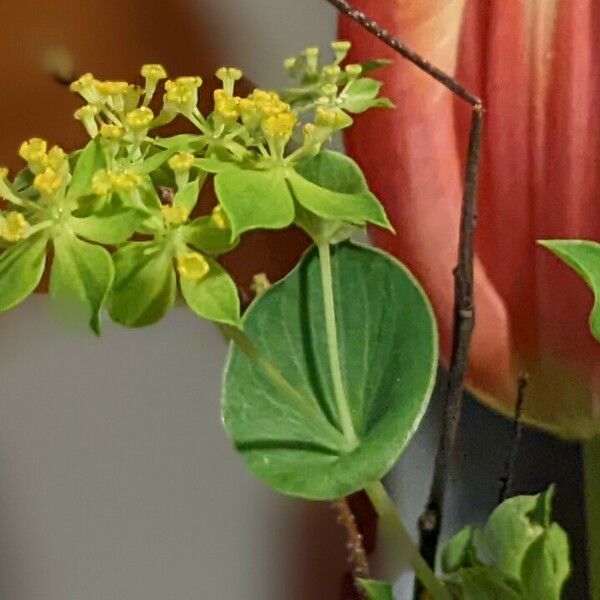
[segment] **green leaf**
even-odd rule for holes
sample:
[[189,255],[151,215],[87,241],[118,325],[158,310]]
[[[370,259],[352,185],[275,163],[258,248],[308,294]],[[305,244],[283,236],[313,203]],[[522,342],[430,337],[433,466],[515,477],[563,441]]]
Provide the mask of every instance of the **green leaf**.
[[560,600],[562,589],[570,573],[569,550],[569,544],[567,536],[563,529],[558,524],[554,523],[549,526],[547,530],[534,541],[528,549],[524,557],[521,572],[521,580],[525,600],[537,600],[541,598],[545,600]]
[[373,71],[390,65],[393,61],[386,59],[373,59],[375,60],[366,61],[361,64],[362,68],[362,72],[365,74]]
[[200,189],[200,179],[198,177],[192,181],[188,182],[185,186],[176,193],[173,200],[173,204],[176,206],[182,206],[187,210],[188,214],[192,212],[198,200]]
[[341,108],[352,113],[362,113],[373,107],[380,106],[378,107],[394,105],[388,100],[383,98],[377,98],[382,84],[380,82],[370,78],[359,78],[350,82],[341,97]]
[[167,149],[176,151],[177,152],[189,150],[190,146],[196,145],[203,142],[201,135],[196,134],[179,134],[174,136],[165,138],[157,137],[152,141],[158,146]]
[[348,396],[352,420],[359,443],[352,450],[342,435],[330,376],[318,255],[312,248],[292,272],[255,301],[243,317],[244,331],[258,347],[258,366],[236,347],[232,347],[225,374],[223,416],[226,428],[253,473],[280,492],[314,500],[333,500],[349,494],[382,477],[392,466],[414,433],[427,405],[435,379],[437,364],[437,332],[431,307],[420,287],[404,266],[382,252],[345,242],[333,248],[332,265],[343,383]]
[[214,156],[209,156],[211,157],[195,159],[194,165],[203,171],[207,173],[216,174],[228,169],[234,168],[238,168],[233,163],[221,160]]
[[158,168],[170,158],[174,154],[179,150],[175,147],[171,147],[164,150],[152,154],[147,158],[131,167],[131,170],[140,174],[149,174]]
[[594,293],[595,299],[594,305],[589,318],[589,324],[592,335],[600,342],[600,244],[592,241],[574,240],[543,240],[537,242],[547,248],[568,265],[581,276]]
[[109,314],[113,320],[127,326],[138,327],[149,325],[161,319],[174,302],[176,293],[176,277],[171,254],[153,242],[133,242],[123,246],[113,255],[116,271],[115,281],[109,300]]
[[239,244],[239,238],[231,239],[231,232],[229,228],[223,229],[215,226],[210,216],[202,216],[185,225],[182,229],[185,241],[192,246],[203,253],[214,255],[222,254],[231,250]]
[[[455,592],[454,596],[462,600],[523,600],[522,596],[519,592],[517,584],[495,569],[490,567],[480,566],[462,570],[452,575],[448,580],[450,589]],[[546,597],[538,596],[535,600],[540,600]]]
[[114,276],[114,269],[111,257],[107,250],[100,246],[81,241],[65,228],[62,233],[53,239],[54,255],[50,281],[50,293],[56,299],[75,299],[88,307],[90,314],[90,326],[95,333],[99,335],[99,312],[109,292]]
[[119,200],[114,200],[98,211],[81,218],[72,216],[68,224],[75,234],[88,240],[104,244],[119,244],[129,239],[147,215],[138,210],[126,207]]
[[393,600],[393,589],[390,583],[366,579],[356,579],[362,589],[366,593],[369,600]]
[[68,189],[67,195],[67,199],[76,199],[90,193],[91,182],[95,173],[106,166],[105,156],[100,145],[99,140],[96,138],[89,142],[79,154],[77,160]]
[[472,526],[467,526],[454,535],[445,545],[442,554],[441,560],[444,573],[452,573],[457,571],[462,568],[475,566],[475,551],[472,544],[473,530]]
[[238,326],[240,319],[240,304],[236,285],[227,272],[214,260],[207,258],[210,269],[207,275],[200,279],[193,279],[180,277],[180,285],[182,294],[191,311],[208,320],[229,325]]
[[284,171],[280,170],[260,171],[244,170],[239,168],[229,168],[215,175],[215,188],[217,196],[230,221],[233,239],[242,233],[249,230],[261,228],[270,229],[277,229],[287,227],[294,221],[294,203],[285,180]]
[[371,223],[391,229],[388,219],[380,202],[368,189],[365,179],[356,163],[342,154],[330,151],[323,151],[313,158],[296,167],[296,172],[291,172],[289,180],[297,201],[307,210],[324,219],[341,220],[360,226]]
[[473,539],[478,559],[487,564],[493,564],[500,571],[508,576],[518,580],[524,555],[528,548],[543,532],[543,527],[530,519],[530,515],[538,505],[538,496],[518,496],[506,500],[494,510],[483,529],[475,531]]
[[11,309],[27,298],[38,286],[44,271],[46,256],[47,236],[43,233],[39,233],[10,247],[0,255],[0,313]]

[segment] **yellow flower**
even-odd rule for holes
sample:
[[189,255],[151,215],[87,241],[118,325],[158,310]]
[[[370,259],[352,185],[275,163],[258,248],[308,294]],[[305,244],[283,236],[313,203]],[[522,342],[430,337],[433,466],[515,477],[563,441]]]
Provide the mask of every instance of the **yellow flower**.
[[216,77],[224,82],[227,80],[238,81],[243,77],[243,73],[240,69],[234,68],[220,67],[216,72]]
[[153,111],[147,107],[140,107],[128,113],[126,117],[126,124],[134,131],[142,131],[147,130],[154,117]]
[[0,181],[6,179],[8,175],[9,171],[9,169],[5,167],[0,167]]
[[164,219],[166,223],[170,225],[177,226],[181,225],[186,222],[189,214],[187,209],[183,206],[176,206],[167,204],[161,206],[161,211]]
[[22,158],[32,166],[38,166],[42,167],[45,166],[47,147],[47,142],[40,138],[31,138],[31,139],[22,143],[19,149],[19,156]]
[[131,191],[140,184],[142,179],[140,175],[132,171],[125,171],[116,174],[112,174],[113,186],[114,190],[118,191],[127,192]]
[[112,192],[113,186],[113,178],[111,173],[104,169],[102,169],[93,174],[91,185],[93,193],[99,196],[105,196]]
[[96,136],[98,132],[98,127],[95,118],[98,113],[98,108],[93,105],[86,105],[76,110],[74,114],[75,119],[82,122],[88,134],[92,138]]
[[103,96],[117,96],[126,93],[128,90],[129,86],[128,82],[124,81],[118,81],[106,80],[104,81],[94,80],[92,84],[94,89]]
[[213,210],[211,214],[210,221],[212,225],[219,229],[223,230],[228,229],[230,225],[229,220],[226,214],[221,206],[217,205]]
[[348,124],[348,116],[343,111],[324,107],[321,106],[316,109],[315,120],[316,125],[336,129],[340,128]]
[[168,164],[171,169],[175,172],[184,173],[188,172],[192,167],[195,159],[194,155],[188,152],[181,152],[174,155],[168,160]]
[[227,124],[233,124],[237,119],[239,115],[238,107],[240,102],[240,98],[229,95],[225,90],[214,90],[215,115]]
[[120,127],[116,125],[112,124],[103,124],[100,129],[100,134],[104,139],[114,141],[118,141],[122,139],[124,134],[124,130]]
[[271,283],[268,278],[266,274],[264,272],[253,275],[251,286],[251,290],[255,293],[256,296],[261,296],[271,287]]
[[47,167],[44,171],[35,176],[33,185],[35,189],[39,191],[42,195],[51,196],[64,184],[64,178],[51,167]]
[[189,251],[177,258],[177,269],[181,277],[197,280],[200,280],[208,274],[210,268],[208,263],[204,257],[199,252]]
[[12,211],[5,217],[0,217],[0,236],[10,242],[16,242],[24,238],[29,224],[22,214]]
[[292,112],[287,112],[285,113],[281,113],[267,118],[262,124],[262,129],[266,136],[276,138],[288,138],[290,137],[298,119]]
[[197,93],[198,89],[202,84],[202,78],[193,76],[179,77],[174,80],[167,80],[165,83],[164,105],[166,110],[172,110],[187,115],[192,113],[197,104]]
[[164,67],[160,64],[144,64],[141,68],[141,75],[145,78],[152,81],[156,82],[167,77],[167,73]]
[[331,47],[334,52],[336,59],[336,63],[342,62],[347,55],[351,47],[351,43],[348,41],[335,41],[331,43]]
[[86,73],[70,85],[70,90],[77,93],[89,103],[94,104],[102,104],[103,98],[95,88],[96,81],[95,77],[90,73]]

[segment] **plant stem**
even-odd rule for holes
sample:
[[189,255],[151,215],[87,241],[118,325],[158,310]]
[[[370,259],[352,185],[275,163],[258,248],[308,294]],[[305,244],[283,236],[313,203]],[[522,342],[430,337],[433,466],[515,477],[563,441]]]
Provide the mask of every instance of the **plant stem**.
[[328,349],[329,363],[336,405],[342,431],[349,445],[355,447],[358,443],[352,420],[347,397],[343,385],[338,343],[331,265],[330,246],[328,242],[319,242],[317,245],[319,256],[326,333]]
[[381,482],[377,481],[367,486],[365,490],[380,518],[380,523],[382,530],[387,530],[397,541],[397,545],[401,546],[403,550],[408,552],[409,558],[417,578],[434,600],[452,600],[452,597],[432,569],[422,557],[405,527],[396,509],[395,505]]
[[588,551],[588,573],[590,594],[591,600],[600,600],[600,437],[596,437],[583,443],[584,476],[586,503]]

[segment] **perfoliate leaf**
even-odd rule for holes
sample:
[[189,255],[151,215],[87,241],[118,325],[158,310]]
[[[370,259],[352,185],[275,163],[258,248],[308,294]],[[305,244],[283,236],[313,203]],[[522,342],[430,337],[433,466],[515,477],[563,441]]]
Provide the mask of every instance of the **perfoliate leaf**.
[[353,113],[362,113],[375,105],[382,83],[370,78],[360,78],[354,80],[349,83],[341,98],[341,102],[340,107],[343,109]]
[[289,180],[296,199],[306,210],[324,219],[343,221],[360,226],[370,223],[391,229],[384,209],[376,197],[369,191],[359,167],[350,159],[342,154],[330,151],[323,151],[313,158],[308,160],[297,166],[296,171],[289,174]]
[[4,312],[16,306],[31,294],[37,287],[43,274],[45,265],[47,240],[45,233],[39,233],[8,248],[0,256],[0,312]]
[[390,583],[366,579],[358,579],[357,582],[367,595],[368,600],[393,600],[393,589]]
[[351,447],[342,434],[331,381],[324,321],[323,300],[318,255],[314,249],[308,252],[294,271],[259,297],[243,316],[244,331],[258,348],[258,365],[236,347],[232,347],[225,375],[223,413],[226,428],[253,473],[280,492],[314,500],[336,499],[351,493],[380,478],[390,469],[412,436],[424,412],[434,383],[437,365],[437,334],[432,310],[421,288],[401,264],[381,252],[344,242],[333,249],[332,264],[342,377],[358,445]]
[[198,200],[200,189],[200,179],[196,178],[185,185],[182,189],[178,190],[174,197],[173,205],[178,206],[182,206],[187,210],[188,214],[192,212]]
[[239,238],[231,240],[231,232],[229,228],[220,228],[215,225],[209,216],[202,216],[189,223],[182,228],[185,242],[204,253],[214,255],[222,254],[231,250],[239,244]]
[[123,246],[113,255],[116,271],[115,281],[109,300],[109,314],[113,320],[127,326],[136,327],[149,325],[159,320],[174,303],[176,292],[176,277],[171,254],[153,242],[133,242]]
[[207,275],[199,279],[192,279],[180,276],[180,286],[183,297],[191,310],[200,316],[210,321],[235,326],[239,326],[240,316],[240,304],[236,285],[226,271],[214,260],[207,258],[210,269]]
[[105,157],[98,139],[96,138],[88,143],[83,150],[79,153],[69,186],[67,194],[67,199],[77,199],[90,193],[91,182],[95,173],[106,166]]
[[129,239],[147,216],[141,211],[127,207],[117,200],[113,200],[98,211],[81,218],[71,217],[69,224],[74,233],[85,239],[104,244],[119,244]]
[[545,240],[537,242],[552,252],[561,259],[581,276],[594,293],[595,299],[594,305],[589,318],[589,324],[592,335],[600,342],[600,244],[596,242],[579,240]]
[[99,312],[109,292],[114,276],[114,269],[111,257],[107,250],[100,246],[81,241],[66,228],[53,239],[54,255],[50,280],[50,293],[56,299],[60,300],[64,297],[68,300],[74,299],[82,303],[90,310],[90,326],[95,333],[99,335]]
[[227,215],[231,224],[232,238],[236,238],[242,233],[249,230],[261,228],[270,229],[279,229],[290,225],[294,218],[294,202],[286,184],[284,171],[278,169],[266,171],[255,171],[236,168],[229,168],[215,175],[215,190],[220,203]]
[[541,598],[545,600],[560,600],[563,586],[570,574],[569,545],[567,536],[563,529],[557,524],[553,522],[548,529],[533,542],[525,554],[521,570],[521,577],[524,600],[537,600]]

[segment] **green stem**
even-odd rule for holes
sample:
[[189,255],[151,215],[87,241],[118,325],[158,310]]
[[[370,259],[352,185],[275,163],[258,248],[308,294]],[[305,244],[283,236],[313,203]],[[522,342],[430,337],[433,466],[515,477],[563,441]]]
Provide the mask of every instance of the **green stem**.
[[326,333],[328,349],[329,363],[336,405],[341,427],[345,438],[350,446],[354,447],[359,443],[356,435],[352,421],[348,400],[343,385],[337,334],[331,265],[330,247],[328,242],[319,242],[317,246],[319,255]]
[[370,499],[373,506],[380,518],[381,531],[387,531],[388,535],[393,536],[397,545],[407,552],[416,576],[434,600],[452,600],[452,597],[441,581],[437,577],[419,552],[403,523],[392,500],[381,482],[377,481],[367,486],[365,490]]
[[600,600],[600,436],[584,442],[583,448],[585,490],[586,502],[588,549],[588,568],[591,600]]

